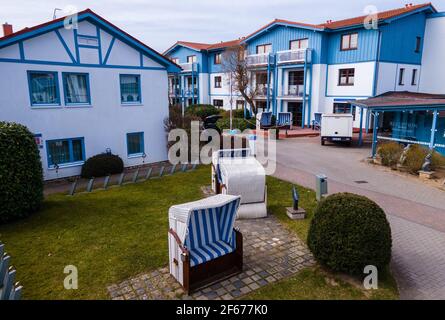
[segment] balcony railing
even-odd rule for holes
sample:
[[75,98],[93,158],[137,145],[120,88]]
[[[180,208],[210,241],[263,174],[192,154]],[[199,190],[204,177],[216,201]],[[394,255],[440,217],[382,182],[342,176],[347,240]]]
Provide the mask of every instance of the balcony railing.
[[288,85],[287,92],[284,93],[285,96],[289,96],[302,97],[303,95],[304,90],[304,86],[302,85]]
[[173,96],[178,96],[180,95],[180,91],[179,87],[173,88],[170,87],[169,90],[169,94]]
[[191,95],[196,96],[198,94],[198,90],[197,87],[192,88],[191,86],[189,87],[187,87],[185,91],[185,95],[188,96],[193,96]]
[[308,62],[310,62],[310,59],[311,51],[306,49],[300,49],[296,50],[290,50],[280,51],[276,53],[277,59],[277,63],[281,64],[288,63],[303,63],[305,62],[306,54],[307,52],[308,58]]
[[183,69],[182,72],[191,72],[193,69],[193,71],[197,71],[197,63],[184,63],[179,66]]
[[269,54],[267,53],[265,54],[258,54],[250,55],[246,57],[246,64],[249,66],[255,66],[266,65],[268,64]]
[[268,90],[269,90],[269,94],[272,94],[272,92],[271,88],[268,88],[268,85],[266,84],[257,84],[256,88],[258,97],[259,96],[267,96]]

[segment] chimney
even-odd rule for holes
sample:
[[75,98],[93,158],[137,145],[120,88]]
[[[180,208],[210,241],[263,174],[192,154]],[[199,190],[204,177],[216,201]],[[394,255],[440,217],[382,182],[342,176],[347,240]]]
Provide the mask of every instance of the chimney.
[[3,24],[3,35],[6,36],[7,36],[13,33],[13,26],[9,24],[7,22]]

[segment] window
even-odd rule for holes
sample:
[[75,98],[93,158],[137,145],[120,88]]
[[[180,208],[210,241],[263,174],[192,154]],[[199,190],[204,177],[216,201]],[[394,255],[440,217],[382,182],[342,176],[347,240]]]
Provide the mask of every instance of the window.
[[267,73],[265,72],[259,72],[255,74],[256,80],[256,84],[259,85],[266,85],[267,83]]
[[290,41],[289,48],[290,50],[307,49],[308,47],[308,39],[306,38],[303,39],[293,40]]
[[236,109],[238,109],[242,110],[244,107],[244,100],[237,100],[236,103]]
[[289,71],[288,78],[288,94],[291,95],[302,96],[303,94],[304,75],[304,71]]
[[418,36],[417,38],[416,36],[416,41],[415,52],[418,53],[419,53],[421,49],[422,39],[422,38]]
[[219,65],[217,64],[221,64],[222,56],[222,54],[220,53],[216,53],[214,56],[214,64]]
[[179,64],[179,58],[171,58],[171,61],[176,64]]
[[134,133],[127,133],[127,155],[130,156],[142,156],[144,153],[144,133],[142,132],[138,132]]
[[405,85],[404,84],[404,76],[405,70],[404,68],[400,68],[399,75],[399,79],[398,84],[401,86]]
[[82,73],[62,73],[64,89],[65,103],[66,105],[73,104],[90,104],[90,100],[89,79],[88,74]]
[[218,108],[223,108],[223,100],[219,99],[214,99],[213,101],[213,105]]
[[358,33],[353,33],[351,34],[345,34],[341,36],[341,49],[342,51],[349,50],[354,50],[358,48]]
[[121,102],[125,104],[137,103],[141,103],[141,90],[140,75],[135,75],[129,74],[127,75],[120,75]]
[[417,69],[413,69],[412,72],[411,86],[412,84],[413,86],[417,85]]
[[78,164],[83,163],[85,158],[84,149],[84,138],[71,138],[69,139],[48,140],[46,143],[47,147],[48,165],[50,168],[52,167],[70,164]]
[[193,56],[187,56],[187,63],[196,63],[197,61],[197,56],[195,55],[191,55]]
[[222,86],[222,77],[220,76],[215,76],[214,79],[214,87],[217,88],[221,88]]
[[271,53],[272,49],[272,45],[270,44],[266,44],[262,45],[258,45],[256,48],[256,53],[259,54],[266,54]]
[[98,40],[96,37],[84,36],[78,36],[77,39],[79,45],[92,46],[97,47],[98,45]]
[[355,106],[353,107],[348,103],[334,103],[334,114],[352,114],[353,116],[353,120],[355,120],[356,110]]
[[340,69],[339,72],[339,80],[338,85],[341,86],[354,86],[355,70],[354,68],[350,68],[348,69]]
[[28,71],[28,78],[30,97],[30,101],[32,106],[41,105],[60,105],[60,99],[58,83],[58,77],[57,72],[35,71]]

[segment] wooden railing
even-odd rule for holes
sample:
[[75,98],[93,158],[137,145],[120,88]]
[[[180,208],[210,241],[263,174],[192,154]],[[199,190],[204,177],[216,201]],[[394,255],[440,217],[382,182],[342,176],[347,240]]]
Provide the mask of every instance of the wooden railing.
[[21,297],[22,289],[23,287],[17,282],[15,282],[16,275],[16,271],[10,263],[11,259],[9,255],[5,252],[4,244],[0,243],[0,300],[19,300]]

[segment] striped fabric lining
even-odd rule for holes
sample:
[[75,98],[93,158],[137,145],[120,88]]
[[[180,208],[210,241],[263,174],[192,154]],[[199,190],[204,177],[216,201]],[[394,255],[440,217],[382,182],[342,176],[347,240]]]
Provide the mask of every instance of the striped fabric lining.
[[185,246],[190,250],[191,267],[216,258],[234,251],[236,247],[236,241],[233,226],[240,200],[238,199],[220,208],[203,209],[193,211],[190,217],[188,229],[185,241]]
[[263,112],[261,116],[261,120],[260,121],[261,125],[266,126],[268,126],[272,124],[272,112]]
[[277,122],[278,125],[291,125],[291,114],[286,112],[287,113],[278,113],[278,117]]

